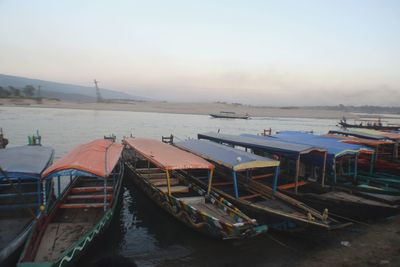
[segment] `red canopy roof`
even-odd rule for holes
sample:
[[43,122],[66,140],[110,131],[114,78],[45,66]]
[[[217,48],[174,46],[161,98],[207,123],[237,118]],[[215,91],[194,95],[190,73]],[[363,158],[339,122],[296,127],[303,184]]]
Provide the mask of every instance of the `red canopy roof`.
[[43,172],[42,177],[46,177],[50,174],[69,169],[74,169],[90,173],[102,177],[108,176],[119,160],[123,147],[121,144],[117,144],[110,140],[103,139],[99,139],[86,144],[81,145],[75,148],[65,155],[65,156],[58,160]]
[[178,148],[168,144],[153,139],[139,138],[127,138],[123,140],[123,143],[127,145],[136,151],[148,160],[157,166],[161,168],[166,170],[183,169],[210,169],[214,168],[214,165],[199,157],[191,153],[182,150]]
[[361,138],[346,136],[339,135],[335,134],[327,134],[323,136],[325,136],[339,139],[344,143],[355,144],[359,144],[374,147],[376,147],[380,145],[389,145],[394,144],[394,142],[385,140],[378,140]]

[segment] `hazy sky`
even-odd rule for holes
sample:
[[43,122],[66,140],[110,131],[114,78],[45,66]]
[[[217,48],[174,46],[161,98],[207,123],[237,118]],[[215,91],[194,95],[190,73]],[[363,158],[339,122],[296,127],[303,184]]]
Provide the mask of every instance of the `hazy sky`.
[[225,101],[267,105],[372,104],[400,106],[400,1],[368,0],[263,1],[247,0],[239,1],[195,0],[139,1],[38,1],[0,0],[0,73],[91,86],[93,78],[100,80],[101,87],[159,99],[186,101]]

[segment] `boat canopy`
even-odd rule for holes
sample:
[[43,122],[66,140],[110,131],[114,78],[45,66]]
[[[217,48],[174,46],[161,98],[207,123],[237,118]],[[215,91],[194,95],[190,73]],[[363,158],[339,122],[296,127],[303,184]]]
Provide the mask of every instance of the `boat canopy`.
[[352,136],[360,138],[370,139],[375,140],[382,140],[386,139],[385,137],[373,134],[366,133],[352,130],[353,131],[347,130],[331,130],[327,133],[330,134],[338,134],[346,136]]
[[222,165],[235,171],[240,171],[248,169],[256,168],[271,167],[275,167],[279,166],[279,161],[273,160],[268,158],[255,155],[250,153],[213,142],[202,140],[191,139],[189,140],[176,143],[174,144],[178,147],[191,152],[200,156],[208,160],[216,162]]
[[396,141],[400,141],[400,135],[399,133],[391,132],[380,131],[368,129],[357,129],[356,133],[357,132],[358,132],[371,135],[378,136],[385,139],[388,139]]
[[124,144],[130,147],[158,167],[165,170],[190,169],[213,169],[214,165],[208,162],[200,157],[171,145],[153,139],[141,138],[125,138],[123,141]]
[[225,143],[240,146],[247,148],[254,149],[261,149],[266,150],[270,152],[279,154],[283,154],[288,157],[297,158],[302,154],[307,154],[313,151],[316,151],[325,153],[326,150],[315,147],[307,145],[287,142],[283,142],[279,140],[271,138],[265,138],[260,136],[252,135],[239,135],[241,136],[234,135],[224,134],[209,132],[210,133],[198,134],[198,139],[205,139],[220,143]]
[[280,140],[285,140],[298,143],[316,146],[326,149],[328,151],[328,155],[330,154],[336,157],[346,154],[356,154],[360,152],[374,152],[371,149],[364,146],[353,144],[349,144],[343,143],[336,139],[308,133],[295,131],[284,131],[276,134],[271,137]]
[[[52,147],[44,146],[21,146],[17,147],[12,147],[4,149],[0,149],[0,166],[1,168],[9,178],[35,178],[39,179],[42,173],[48,166],[52,162],[54,154],[54,150]],[[0,172],[0,180],[5,178],[4,174]]]
[[42,177],[47,178],[51,178],[55,176],[72,175],[86,174],[101,177],[107,177],[112,171],[118,162],[123,149],[123,145],[114,143],[112,140],[106,139],[99,139],[76,147],[52,165],[43,173]]
[[339,140],[343,143],[354,144],[363,145],[376,148],[377,147],[381,145],[393,145],[394,143],[393,141],[385,140],[378,140],[362,138],[349,136],[346,136],[338,134],[334,134],[330,133],[332,134],[327,134],[323,135],[323,136],[331,138],[335,138]]

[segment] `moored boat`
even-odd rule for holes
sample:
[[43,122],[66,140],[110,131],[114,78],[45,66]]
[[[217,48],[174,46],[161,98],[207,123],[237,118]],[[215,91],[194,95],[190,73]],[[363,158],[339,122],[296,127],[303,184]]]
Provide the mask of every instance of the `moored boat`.
[[357,123],[355,120],[354,124],[348,123],[345,117],[344,117],[338,122],[338,126],[345,128],[354,128],[365,129],[380,130],[385,131],[398,130],[400,129],[400,125],[383,124],[384,121],[381,120],[381,118],[375,119],[369,119],[359,120]]
[[[290,230],[308,227],[330,230],[345,227],[349,223],[341,223],[333,219],[329,218],[327,211],[320,212],[293,198],[287,196],[277,191],[277,187],[279,172],[279,161],[274,160],[256,155],[220,144],[208,141],[190,139],[190,140],[179,142],[175,144],[177,146],[200,156],[212,162],[216,165],[216,172],[211,186],[220,194],[239,207],[248,214],[255,217],[260,222],[267,224],[272,228],[279,230]],[[204,180],[196,179],[205,186]]]
[[222,111],[219,113],[210,113],[209,115],[214,118],[218,118],[233,119],[249,119],[250,117],[247,113],[244,115],[240,115],[235,113],[235,112],[226,111]]
[[255,219],[250,218],[229,202],[213,191],[210,186],[204,189],[191,182],[187,174],[205,177],[211,183],[213,177],[214,165],[195,155],[168,144],[155,140],[143,138],[126,138],[123,142],[126,147],[123,157],[127,167],[132,171],[133,182],[154,202],[176,218],[192,228],[208,235],[224,239],[233,239],[251,237],[267,230],[267,226],[258,224]]
[[[123,171],[123,165],[120,159],[123,146],[110,140],[99,139],[76,147],[48,168],[42,175],[43,180],[57,179],[57,188],[56,192],[57,198],[53,205],[49,205],[45,212],[35,224],[33,228],[17,266],[67,266],[75,262],[107,227],[114,215],[121,186]],[[64,190],[60,188],[66,183]]]
[[239,136],[214,133],[207,133],[205,134],[199,134],[199,138],[206,139],[216,142],[244,148],[262,156],[271,156],[280,160],[280,168],[281,170],[278,182],[278,190],[309,205],[314,208],[321,211],[327,207],[329,214],[342,218],[357,219],[363,219],[383,217],[389,216],[398,212],[398,207],[395,205],[390,205],[378,200],[372,196],[362,195],[356,190],[344,189],[339,187],[326,185],[325,180],[327,151],[323,149],[308,145],[286,142],[272,138],[267,138],[254,135],[245,135]]
[[47,197],[41,195],[42,184],[40,178],[41,173],[50,165],[53,159],[54,151],[51,147],[43,146],[22,146],[0,149],[0,266],[6,266],[17,259],[16,251],[22,247],[28,235],[33,223],[39,216],[42,197]]

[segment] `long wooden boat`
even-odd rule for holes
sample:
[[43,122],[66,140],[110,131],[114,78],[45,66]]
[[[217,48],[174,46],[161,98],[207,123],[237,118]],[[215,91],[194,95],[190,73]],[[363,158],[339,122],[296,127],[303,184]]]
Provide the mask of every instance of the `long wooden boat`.
[[329,186],[325,184],[325,175],[327,151],[322,149],[300,144],[285,142],[270,138],[263,138],[259,136],[251,135],[245,135],[239,136],[215,133],[198,134],[200,139],[207,139],[215,142],[222,143],[251,150],[258,155],[265,156],[271,156],[280,160],[280,173],[278,183],[278,190],[295,198],[318,210],[323,211],[326,207],[331,215],[335,215],[336,217],[354,219],[363,219],[383,217],[389,216],[398,212],[398,206],[385,204],[382,200],[371,195],[365,195],[355,190],[333,186]]
[[359,173],[358,162],[359,154],[374,154],[374,150],[368,147],[352,144],[341,143],[334,139],[328,137],[315,135],[307,133],[294,131],[284,131],[267,138],[274,138],[283,141],[295,142],[296,143],[317,146],[327,150],[327,166],[330,166],[327,170],[328,182],[333,185],[348,188],[355,191],[372,193],[379,195],[387,195],[400,197],[400,181],[385,177],[378,177],[364,173]]
[[131,170],[133,182],[154,202],[176,218],[192,228],[208,235],[224,239],[233,239],[251,237],[267,230],[267,226],[258,224],[256,220],[250,218],[229,202],[221,197],[210,188],[204,189],[191,182],[185,173],[203,176],[212,181],[214,165],[199,157],[175,147],[156,140],[141,138],[126,138],[123,142],[126,147],[123,156],[127,167]]
[[213,113],[209,114],[211,117],[216,118],[233,119],[248,119],[251,117],[247,114],[243,115],[239,115],[234,112],[222,111],[219,113]]
[[378,172],[386,172],[394,174],[400,174],[400,162],[398,159],[398,144],[394,141],[385,139],[385,137],[381,137],[373,135],[364,134],[360,132],[348,131],[339,131],[333,130],[324,136],[337,139],[344,143],[354,144],[358,144],[370,147],[374,149],[374,153],[372,157],[363,157],[361,154],[358,160],[358,164],[362,169],[367,170],[371,173]]
[[380,130],[385,131],[398,130],[400,129],[400,125],[388,125],[390,124],[384,125],[382,122],[380,118],[377,120],[363,120],[358,123],[351,124],[347,122],[348,121],[344,118],[338,122],[338,126],[340,126],[344,128],[354,128],[365,129]]
[[41,146],[22,146],[18,147],[6,148],[0,150],[0,266],[15,265],[18,255],[15,255],[17,251],[21,249],[28,235],[33,223],[39,215],[42,195],[41,194],[42,184],[40,178],[41,173],[50,165],[53,159],[54,151],[51,147]]
[[[120,159],[123,146],[110,140],[99,139],[77,147],[72,150],[47,169],[42,176],[44,180],[57,179],[57,201],[51,205],[35,224],[33,228],[17,266],[68,266],[80,258],[79,257],[96,239],[108,226],[115,212],[123,175],[123,165]],[[62,191],[63,184],[67,184]]]
[[[299,201],[285,195],[277,191],[277,186],[279,171],[279,161],[273,160],[223,145],[203,140],[190,140],[179,142],[175,144],[177,146],[200,156],[212,162],[216,165],[216,174],[211,185],[220,194],[262,223],[266,223],[272,228],[279,230],[289,230],[301,227],[312,227],[331,230],[332,229],[346,227],[347,223],[341,223],[328,217],[328,212],[320,212],[310,207]],[[196,179],[205,186],[204,180]]]

